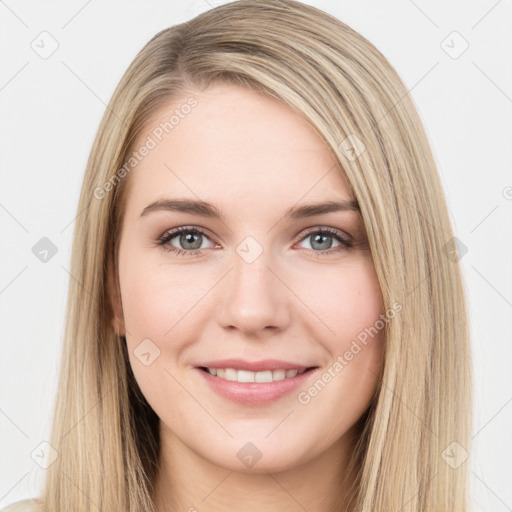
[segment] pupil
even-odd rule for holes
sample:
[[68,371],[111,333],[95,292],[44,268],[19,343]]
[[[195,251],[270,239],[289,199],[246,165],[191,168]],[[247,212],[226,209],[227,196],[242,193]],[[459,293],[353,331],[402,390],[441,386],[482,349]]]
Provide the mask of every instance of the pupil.
[[[185,247],[189,249],[196,249],[200,248],[201,245],[200,234],[193,234],[189,233],[181,236],[181,242],[184,246]],[[192,244],[192,246],[187,247],[188,243]]]
[[[322,249],[326,249],[330,248],[330,243],[325,244],[325,240],[329,239],[331,235],[321,234],[316,234],[313,241],[312,246],[313,248]],[[318,244],[319,242],[320,246],[315,247],[315,244]],[[324,246],[327,245],[327,247]]]

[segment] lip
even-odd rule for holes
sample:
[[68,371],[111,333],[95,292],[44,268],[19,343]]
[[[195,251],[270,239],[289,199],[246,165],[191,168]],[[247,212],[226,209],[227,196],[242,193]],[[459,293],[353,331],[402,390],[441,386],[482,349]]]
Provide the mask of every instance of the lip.
[[[268,360],[251,363],[247,361],[235,360],[214,361],[202,364],[194,369],[212,390],[221,396],[233,402],[247,406],[255,406],[268,404],[286,396],[305,384],[320,367],[311,367],[282,361]],[[235,381],[231,381],[211,375],[208,371],[203,370],[202,367],[219,368],[233,368],[252,371],[261,371],[273,369],[308,369],[303,373],[294,377],[267,383],[242,383]]]
[[261,371],[279,369],[283,369],[287,370],[292,369],[297,369],[299,370],[313,367],[315,365],[306,366],[302,364],[286,361],[274,359],[269,359],[257,361],[253,361],[253,362],[238,358],[233,358],[227,359],[203,362],[195,365],[197,367],[220,368],[231,368],[239,370],[244,370],[256,372]]

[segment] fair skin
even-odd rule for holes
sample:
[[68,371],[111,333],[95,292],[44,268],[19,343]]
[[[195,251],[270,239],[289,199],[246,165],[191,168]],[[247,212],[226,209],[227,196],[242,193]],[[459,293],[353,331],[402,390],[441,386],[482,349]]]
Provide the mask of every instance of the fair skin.
[[[315,131],[289,108],[269,98],[233,85],[217,84],[205,90],[191,92],[161,108],[144,129],[134,147],[140,147],[155,128],[193,95],[199,104],[132,170],[121,232],[119,262],[120,298],[114,294],[116,330],[125,335],[132,369],[142,392],[160,419],[161,468],[155,483],[155,503],[159,512],[175,510],[269,512],[278,510],[319,512],[332,511],[339,496],[346,505],[353,476],[346,471],[357,434],[356,423],[371,402],[382,365],[384,342],[382,330],[349,360],[344,358],[343,366],[317,394],[307,391],[347,352],[358,335],[377,321],[385,310],[361,216],[354,210],[333,211],[302,218],[284,218],[287,208],[328,201],[349,201],[354,199],[332,155]],[[205,373],[196,364],[226,358],[241,358],[252,362],[272,358],[316,368],[305,373],[296,390],[265,403],[239,403],[217,393],[206,381]],[[140,216],[149,204],[162,199],[201,200],[213,204],[226,215],[223,220],[185,212],[155,209]],[[143,365],[134,352],[145,339],[161,353],[151,364]],[[157,246],[160,237],[180,226],[203,228],[203,234],[190,230]],[[243,462],[237,453],[242,449],[262,455],[253,466]],[[318,228],[328,228],[353,243],[349,248],[332,233],[318,235]],[[239,245],[250,235],[250,244],[241,246],[257,257],[249,263]],[[183,256],[169,251],[173,248],[183,251]]]

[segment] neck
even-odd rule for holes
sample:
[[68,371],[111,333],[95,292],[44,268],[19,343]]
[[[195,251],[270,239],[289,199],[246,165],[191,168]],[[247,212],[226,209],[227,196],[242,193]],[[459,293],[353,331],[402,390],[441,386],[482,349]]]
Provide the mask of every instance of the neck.
[[258,473],[248,473],[233,471],[219,466],[202,457],[185,445],[167,428],[160,421],[160,431],[161,447],[159,459],[159,471],[155,480],[154,497],[157,512],[172,512],[179,510],[194,512],[205,510],[212,512],[219,512],[235,508],[243,508],[244,512],[270,512],[286,510],[290,512],[323,512],[327,510],[335,512],[346,512],[355,491],[356,468],[350,462],[358,433],[356,425],[326,451],[315,458],[303,464],[284,471],[273,473],[266,471]]

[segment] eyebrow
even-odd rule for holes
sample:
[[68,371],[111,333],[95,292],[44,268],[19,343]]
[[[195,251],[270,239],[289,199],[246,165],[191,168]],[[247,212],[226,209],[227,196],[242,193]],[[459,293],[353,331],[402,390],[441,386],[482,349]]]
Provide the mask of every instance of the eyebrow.
[[[143,217],[153,212],[160,211],[170,211],[181,212],[225,221],[225,215],[217,207],[210,203],[198,200],[182,199],[163,199],[154,202],[145,207],[142,211],[140,216]],[[353,211],[360,212],[360,208],[357,201],[349,200],[333,200],[324,202],[310,204],[291,207],[284,213],[283,218],[286,220],[296,220],[318,215],[341,211]]]

